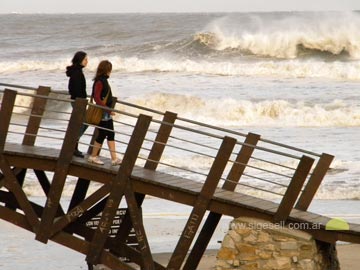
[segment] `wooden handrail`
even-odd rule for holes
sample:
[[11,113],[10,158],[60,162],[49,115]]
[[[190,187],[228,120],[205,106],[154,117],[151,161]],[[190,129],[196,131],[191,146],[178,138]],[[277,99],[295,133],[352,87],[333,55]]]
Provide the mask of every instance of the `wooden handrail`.
[[[47,104],[47,99],[40,98],[35,96],[31,112],[31,116],[29,118],[26,130],[26,134],[32,134],[32,136],[28,135],[25,135],[23,139],[23,144],[26,145],[33,145],[35,144],[36,136],[38,132],[42,118],[41,118],[43,115],[45,110],[46,102]],[[46,96],[50,95],[49,94],[51,89],[48,87],[43,87],[39,86],[37,90],[37,95]]]
[[277,211],[274,217],[274,222],[278,222],[285,221],[288,217],[300,193],[304,183],[309,173],[315,160],[307,156],[303,156],[299,163],[296,171],[288,187],[284,196],[281,201]]
[[77,142],[79,131],[83,118],[87,103],[87,99],[77,99],[73,110],[71,116],[68,126],[64,141],[62,147],[57,163],[49,193],[41,220],[40,227],[36,235],[36,239],[46,244],[51,234],[52,226],[55,216],[56,212],[58,208],[61,196],[64,186],[70,163],[72,159],[75,147]]
[[217,155],[210,170],[207,178],[201,190],[197,200],[185,226],[177,245],[171,257],[166,269],[171,270],[179,270],[184,260],[189,249],[196,232],[199,227],[211,198],[213,195],[220,179],[224,171],[231,154],[236,143],[236,139],[229,137],[225,137],[220,147]]
[[10,122],[17,93],[16,91],[6,89],[4,94],[3,101],[1,105],[0,118],[1,118],[0,125],[0,153],[4,152],[4,148],[9,128]]
[[332,162],[334,158],[334,156],[325,153],[321,155],[321,156],[315,167],[313,172],[300,197],[295,207],[297,209],[301,210],[306,211],[310,205],[325,175],[329,169]]
[[129,183],[129,178],[133,169],[151,120],[150,116],[140,115],[125,153],[122,164],[121,164],[117,175],[112,184],[111,190],[101,217],[100,224],[91,242],[89,251],[86,260],[93,265],[99,263],[101,253],[105,244],[108,232],[110,228],[110,221],[113,220],[122,197],[125,194],[128,203],[128,207],[134,219],[132,219],[133,226],[137,228],[137,237],[142,253],[144,259],[150,267],[146,269],[154,269],[154,265],[152,259],[149,247],[142,224],[139,220],[140,217],[136,210],[137,206],[136,202],[133,202],[131,195],[131,183]]
[[[214,212],[210,212],[206,220],[194,245],[189,255],[183,268],[183,270],[189,270],[196,269],[209,243],[222,216],[222,215]],[[248,145],[256,145],[260,139],[260,135],[252,133],[248,133],[243,145],[240,150],[237,156],[236,161],[233,165],[227,177],[227,181],[223,184],[222,188],[225,190],[234,191],[236,188],[239,181],[254,150],[254,147],[248,147]]]

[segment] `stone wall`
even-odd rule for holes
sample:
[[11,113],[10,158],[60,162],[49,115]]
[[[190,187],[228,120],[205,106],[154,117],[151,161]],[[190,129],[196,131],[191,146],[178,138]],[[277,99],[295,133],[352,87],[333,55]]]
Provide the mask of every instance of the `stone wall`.
[[334,245],[324,243],[315,241],[311,235],[302,231],[288,228],[282,224],[275,224],[258,219],[242,217],[236,219],[231,222],[229,230],[222,243],[222,246],[217,255],[217,259],[216,270],[231,270],[229,269],[246,270],[256,269],[265,270],[338,270],[339,266]]

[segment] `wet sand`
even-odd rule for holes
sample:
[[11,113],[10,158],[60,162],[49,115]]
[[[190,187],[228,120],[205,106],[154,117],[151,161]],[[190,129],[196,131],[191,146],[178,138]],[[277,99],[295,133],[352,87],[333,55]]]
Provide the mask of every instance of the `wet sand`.
[[[340,266],[342,270],[358,270],[360,263],[360,245],[350,244],[337,244],[338,257],[340,262]],[[215,269],[216,262],[216,258],[217,250],[208,250],[204,255],[198,268],[198,270],[210,270]],[[154,259],[163,265],[166,265],[168,261],[171,254],[167,253],[154,254]]]

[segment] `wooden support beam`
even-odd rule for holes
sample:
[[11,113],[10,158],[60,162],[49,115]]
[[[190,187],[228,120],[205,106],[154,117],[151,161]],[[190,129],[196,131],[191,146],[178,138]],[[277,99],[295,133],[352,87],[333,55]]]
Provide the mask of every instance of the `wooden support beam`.
[[80,178],[78,178],[77,183],[75,187],[74,192],[70,201],[68,208],[68,210],[72,209],[77,205],[82,202],[85,198],[90,184],[90,181],[86,179]]
[[[109,245],[108,245],[111,251],[114,251],[117,257],[124,257],[129,258],[131,262],[138,265],[143,268],[144,267],[142,259],[142,256],[139,250],[124,243],[120,243],[120,244],[114,239],[109,239]],[[154,261],[155,269],[156,270],[165,270],[166,268],[157,262]]]
[[0,125],[0,153],[3,153],[8,132],[12,114],[15,101],[17,93],[16,91],[5,89],[4,94],[2,100],[0,115],[0,120],[1,118]]
[[79,129],[82,123],[86,107],[87,101],[86,99],[76,99],[74,108],[72,112],[63,144],[54,174],[53,179],[42,216],[40,225],[36,235],[36,239],[46,244],[52,231],[53,222],[57,211],[60,204],[60,200],[63,189],[76,144],[78,139]]
[[236,143],[236,139],[229,137],[225,137],[222,143],[215,159],[205,182],[196,201],[193,209],[187,222],[172,256],[167,267],[168,270],[179,270],[184,260],[197,231],[201,221],[206,211],[210,201],[225,169],[234,147]]
[[104,209],[105,208],[108,197],[105,197],[90,209],[81,215],[77,220],[78,223],[84,224],[102,212]]
[[5,89],[4,94],[2,101],[0,115],[0,168],[4,177],[3,183],[6,188],[13,193],[22,209],[26,215],[27,220],[32,228],[38,225],[38,220],[36,215],[18,181],[7,160],[4,155],[4,150],[12,114],[14,106],[17,93],[16,91]]
[[47,100],[46,98],[38,97],[41,96],[48,96],[50,92],[50,88],[49,87],[39,86],[39,87],[36,94],[39,95],[39,96],[34,98],[33,107],[32,105],[31,115],[29,118],[25,134],[23,140],[23,144],[26,145],[34,145],[35,143],[36,137],[39,129],[43,114],[45,110]]
[[[17,167],[13,167],[12,170],[14,175],[15,175],[19,182],[22,182],[23,181],[26,174],[26,169],[21,168]],[[3,185],[4,180],[3,182],[3,180],[5,177],[0,171],[0,189]]]
[[[24,180],[24,178],[26,174],[26,169],[15,167],[13,168],[12,169],[14,175],[15,175],[19,182],[23,182]],[[0,188],[4,186],[5,182],[4,180],[5,176],[1,173],[0,174]]]
[[297,209],[301,210],[306,211],[310,205],[325,175],[330,167],[332,160],[333,162],[334,156],[324,153],[323,153],[320,158],[316,165],[314,170],[299,199],[295,207]]
[[[174,124],[177,117],[177,114],[167,111],[164,115],[163,119],[158,131],[154,144],[153,144],[146,162],[144,167],[147,169],[153,170],[155,171],[157,167],[162,155],[172,130]],[[129,214],[127,210],[119,230],[116,236],[117,241],[120,243],[120,241],[124,241],[128,235],[132,227],[131,219]],[[145,194],[135,193],[135,195],[138,207],[141,206],[145,198]]]
[[44,171],[40,170],[34,170],[34,172],[43,190],[45,195],[48,196],[50,190],[50,186],[51,186],[50,182],[47,176]]
[[81,215],[84,213],[96,203],[107,195],[110,191],[110,185],[109,184],[105,185],[104,185],[99,189],[83,201],[73,208],[65,215],[54,223],[53,229],[51,235],[53,235],[65,228],[65,227],[76,219]]
[[297,199],[305,181],[309,173],[314,162],[314,159],[304,155],[301,159],[296,170],[286,191],[283,197],[276,213],[274,216],[274,222],[278,222],[285,221],[288,217]]
[[[24,182],[27,169],[19,168],[15,168],[17,167],[13,168],[12,167],[12,171],[18,182],[21,187],[22,187]],[[7,207],[11,209],[15,210],[17,209],[10,206],[11,205],[6,204],[6,208]],[[1,180],[0,182],[0,188],[1,186]]]
[[[128,182],[147,132],[151,121],[151,117],[143,115],[140,115],[136,124],[125,153],[116,178],[113,180],[110,193],[105,207],[103,211],[99,225],[91,242],[89,252],[86,258],[87,262],[97,265],[100,261],[100,256],[104,247],[111,225],[122,197],[128,187]],[[147,269],[152,270],[154,267],[150,250],[148,245],[144,246],[143,247],[142,254],[144,259],[149,266]],[[136,233],[138,241],[144,241],[147,245],[147,240],[142,226],[138,226],[140,231]],[[136,212],[136,209],[132,210]]]
[[5,177],[4,182],[5,180],[5,186],[8,190],[12,192],[16,198],[19,205],[24,212],[28,222],[33,229],[34,231],[36,227],[37,227],[39,222],[36,214],[34,210],[29,202],[25,193],[19,184],[19,183],[16,177],[10,167],[10,165],[3,154],[4,153],[0,153],[0,168],[3,173]]
[[[183,270],[196,270],[205,251],[209,243],[222,216],[220,213],[210,212],[206,220],[194,245],[184,265]],[[252,133],[248,133],[244,142],[237,156],[236,161],[233,165],[227,177],[227,181],[223,184],[222,188],[230,191],[234,191],[254,151],[254,146],[256,146],[260,138],[260,135]]]

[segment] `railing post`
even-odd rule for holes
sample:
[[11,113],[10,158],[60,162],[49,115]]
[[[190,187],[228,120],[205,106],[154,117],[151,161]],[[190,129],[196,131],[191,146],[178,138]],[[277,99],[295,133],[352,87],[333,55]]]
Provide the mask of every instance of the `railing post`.
[[[4,97],[3,95],[2,103],[0,106],[0,120],[1,118],[0,127],[0,154],[2,154],[4,150],[5,145],[10,123],[14,105],[17,93],[16,91],[6,89],[4,92]],[[0,188],[4,185],[3,174],[0,173]]]
[[318,161],[312,174],[309,179],[308,183],[306,184],[305,188],[300,197],[295,207],[297,209],[305,211],[307,210],[317,191],[334,158],[334,156],[324,153],[323,153]]
[[236,139],[229,137],[225,137],[215,159],[205,182],[196,201],[195,201],[193,209],[187,222],[180,238],[167,266],[166,270],[179,270],[189,249],[206,211],[209,203],[214,193],[228,162],[236,143]]
[[[38,132],[42,118],[45,108],[47,102],[47,98],[38,97],[38,96],[34,98],[34,100],[31,112],[31,116],[29,118],[24,138],[22,143],[25,145],[29,145],[31,146],[35,144],[36,136]],[[50,88],[49,87],[39,86],[39,87],[36,94],[40,96],[48,96],[50,92]]]
[[105,244],[111,224],[113,220],[122,197],[125,194],[129,210],[132,218],[132,222],[135,229],[137,239],[139,244],[139,248],[145,263],[145,270],[154,270],[154,264],[143,226],[140,213],[136,203],[134,200],[132,186],[130,181],[130,177],[138,156],[149,126],[151,121],[151,116],[140,115],[130,140],[124,156],[122,164],[121,164],[117,175],[113,181],[110,193],[103,211],[99,225],[90,244],[89,251],[86,258],[87,262],[91,264],[98,264],[100,259],[101,253]]
[[2,101],[0,115],[0,168],[4,176],[4,184],[7,189],[12,192],[17,199],[19,204],[21,208],[24,212],[27,220],[33,229],[38,223],[37,217],[32,207],[28,201],[24,192],[21,188],[19,184],[18,180],[11,169],[8,161],[5,157],[4,154],[6,139],[9,129],[9,127],[13,110],[17,93],[16,91],[5,89],[4,95]]
[[309,173],[315,160],[307,156],[302,156],[302,157],[288,187],[283,198],[282,199],[280,204],[274,217],[274,222],[278,222],[285,221],[288,217],[300,193],[304,183]]
[[[156,170],[158,163],[160,160],[173,127],[172,125],[174,124],[177,117],[177,114],[167,111],[164,116],[160,127],[146,162],[144,168],[151,170]],[[128,210],[124,217],[120,227],[116,236],[116,242],[120,243],[121,239],[125,239],[131,231],[132,226],[130,216]],[[135,193],[137,204],[140,208],[144,200],[145,194]]]
[[76,144],[78,139],[79,129],[82,123],[87,103],[87,99],[76,99],[74,108],[73,109],[68,126],[55,170],[44,210],[42,214],[41,222],[36,235],[36,239],[44,243],[47,243],[49,237],[50,237],[54,219],[59,206],[61,196],[64,186],[68,171],[73,155]]
[[172,126],[177,118],[177,114],[167,111],[165,114],[158,132],[154,143],[150,152],[148,158],[144,167],[151,170],[156,170],[157,167],[162,155],[169,137],[172,130]]
[[[201,259],[220,220],[222,215],[214,212],[210,212],[206,220],[194,245],[187,259],[185,264],[183,270],[193,270],[197,269]],[[236,160],[231,169],[228,175],[227,180],[223,185],[222,188],[230,191],[234,191],[249,161],[260,138],[260,135],[252,133],[248,133],[244,142],[237,156]]]
[[4,95],[2,101],[0,115],[1,120],[0,123],[0,152],[1,154],[4,150],[6,139],[8,132],[12,114],[17,92],[12,90],[6,89],[5,88]]

